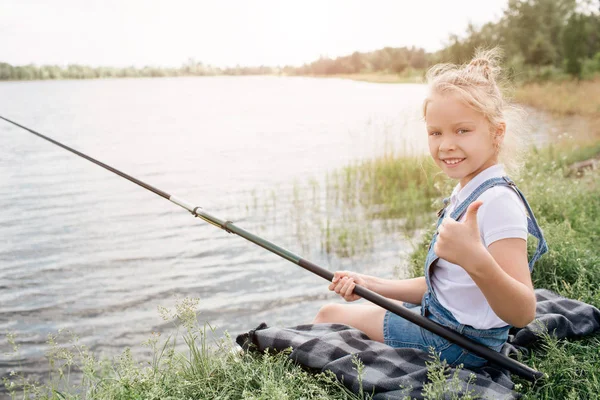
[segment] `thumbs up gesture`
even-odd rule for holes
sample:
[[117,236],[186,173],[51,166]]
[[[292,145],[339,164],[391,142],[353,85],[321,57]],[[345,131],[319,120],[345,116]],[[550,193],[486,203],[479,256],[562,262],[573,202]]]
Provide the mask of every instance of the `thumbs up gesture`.
[[469,272],[468,266],[473,264],[471,261],[480,254],[481,251],[487,251],[480,238],[480,234],[477,219],[477,212],[483,203],[480,201],[475,201],[467,208],[464,221],[459,222],[448,217],[443,220],[438,229],[438,236],[434,246],[434,250],[437,256],[451,263],[459,265]]

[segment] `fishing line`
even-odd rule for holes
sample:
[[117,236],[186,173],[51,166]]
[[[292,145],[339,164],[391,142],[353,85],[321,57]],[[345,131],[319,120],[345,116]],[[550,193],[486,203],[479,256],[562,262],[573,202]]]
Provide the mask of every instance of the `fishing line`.
[[[334,274],[330,271],[311,262],[271,242],[253,234],[237,226],[231,221],[218,218],[182,199],[167,193],[74,149],[36,131],[4,117],[0,115],[0,119],[27,131],[60,147],[92,162],[176,204],[190,212],[194,216],[200,218],[207,222],[228,232],[236,234],[261,247],[276,254],[329,281],[333,280]],[[511,372],[530,381],[535,381],[544,377],[544,374],[532,368],[480,344],[419,314],[413,312],[395,302],[357,284],[353,291],[359,296],[405,319],[474,353],[499,366],[507,369]]]

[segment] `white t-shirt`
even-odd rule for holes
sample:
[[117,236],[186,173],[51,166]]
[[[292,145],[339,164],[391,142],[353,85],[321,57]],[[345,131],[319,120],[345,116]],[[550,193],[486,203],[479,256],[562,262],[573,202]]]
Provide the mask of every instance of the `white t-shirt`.
[[[460,266],[440,258],[433,270],[431,283],[438,299],[443,306],[450,311],[459,323],[471,326],[478,329],[488,329],[505,326],[508,324],[498,317],[491,308],[483,294],[467,272]],[[483,192],[478,199],[483,202],[477,213],[477,219],[482,243],[487,247],[495,241],[507,238],[521,238],[527,241],[527,212],[524,204],[514,189],[506,186],[495,186]],[[472,179],[464,188],[460,188],[460,183],[454,188],[445,215],[447,216],[475,190],[481,184],[490,178],[506,176],[502,165],[497,164],[484,170]],[[465,213],[459,220],[464,220]]]

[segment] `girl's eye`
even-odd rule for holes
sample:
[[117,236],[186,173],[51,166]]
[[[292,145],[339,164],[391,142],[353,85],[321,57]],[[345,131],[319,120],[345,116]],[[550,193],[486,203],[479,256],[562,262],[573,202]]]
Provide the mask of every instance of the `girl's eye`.
[[437,136],[441,134],[440,133],[436,131],[432,131],[434,132],[429,132],[429,135],[433,136]]
[[464,134],[470,131],[466,129],[459,129],[457,132],[460,134]]

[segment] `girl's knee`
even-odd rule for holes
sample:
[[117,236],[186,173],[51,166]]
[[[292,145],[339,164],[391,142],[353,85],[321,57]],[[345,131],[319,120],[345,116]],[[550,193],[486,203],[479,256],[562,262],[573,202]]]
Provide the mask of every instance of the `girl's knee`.
[[332,323],[339,322],[339,317],[341,312],[342,305],[338,304],[327,304],[322,306],[315,317],[312,323]]

